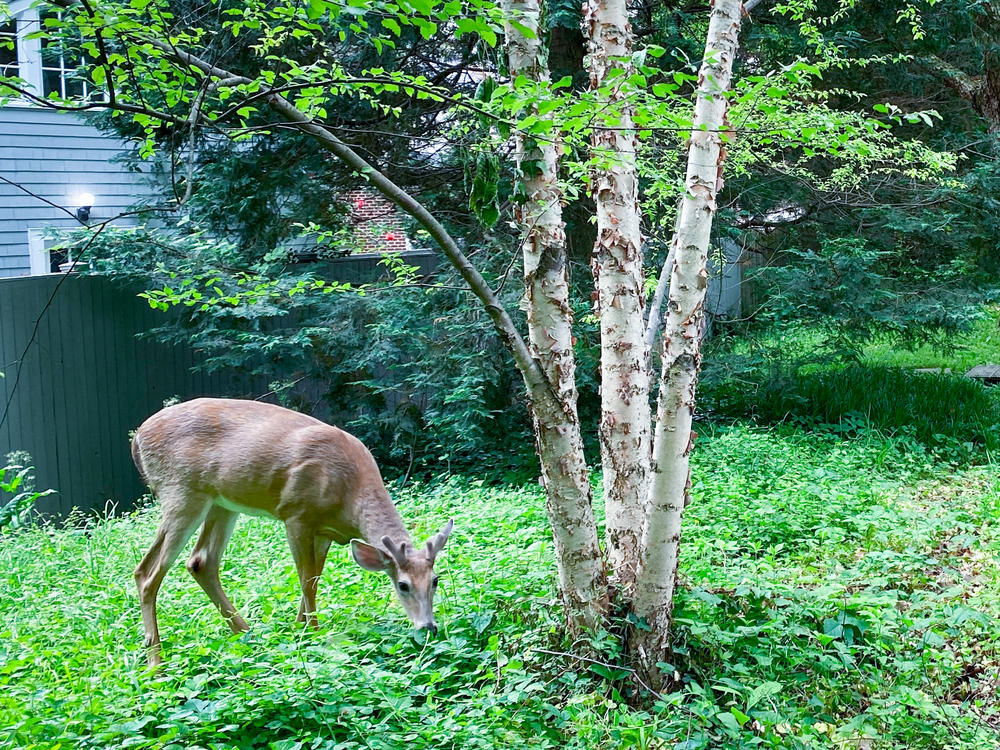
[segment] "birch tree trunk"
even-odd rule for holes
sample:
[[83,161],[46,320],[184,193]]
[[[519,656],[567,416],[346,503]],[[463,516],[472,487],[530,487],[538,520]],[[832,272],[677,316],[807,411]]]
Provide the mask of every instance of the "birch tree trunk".
[[696,435],[691,431],[697,379],[701,361],[700,334],[708,275],[706,260],[725,154],[722,141],[728,126],[726,118],[727,99],[738,42],[742,8],[742,0],[715,0],[711,13],[703,63],[700,71],[694,121],[689,146],[685,190],[671,251],[676,258],[672,268],[661,350],[662,364],[649,495],[649,509],[635,589],[634,610],[650,627],[636,632],[633,642],[637,666],[657,687],[663,683],[657,664],[667,658],[683,509],[689,500],[689,455]]
[[[592,507],[592,496],[577,409],[571,311],[567,270],[566,238],[562,216],[562,191],[558,182],[558,142],[529,139],[522,133],[515,133],[516,174],[526,199],[515,208],[515,217],[523,232],[524,294],[521,303],[527,318],[530,354],[538,360],[555,398],[532,402],[531,409],[548,511],[552,524],[562,594],[572,628],[594,627],[607,611],[607,584]],[[524,76],[532,81],[547,82],[549,77],[540,24],[539,0],[504,0],[505,41],[510,77]],[[517,21],[528,34],[510,24],[511,20]]]
[[599,431],[603,472],[606,515],[605,539],[609,563],[619,586],[630,590],[638,562],[641,531],[645,515],[650,454],[650,422],[648,362],[646,343],[638,181],[635,162],[636,140],[627,88],[620,83],[631,72],[632,37],[625,0],[589,0],[585,3],[583,24],[590,48],[587,60],[592,92],[607,84],[610,69],[624,70],[623,78],[614,80],[606,93],[604,122],[596,125],[592,138],[591,192],[596,205],[596,238],[592,260],[601,333],[601,417]]

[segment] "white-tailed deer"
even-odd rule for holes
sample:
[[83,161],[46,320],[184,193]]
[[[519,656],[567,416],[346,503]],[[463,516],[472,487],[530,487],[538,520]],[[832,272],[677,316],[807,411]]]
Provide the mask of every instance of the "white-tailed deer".
[[190,535],[201,525],[202,530],[186,566],[236,633],[249,628],[222,589],[219,577],[220,561],[240,513],[266,516],[283,521],[303,592],[297,619],[315,625],[317,583],[332,543],[351,544],[354,560],[367,571],[386,571],[409,618],[416,627],[436,631],[432,601],[439,581],[432,568],[453,527],[451,520],[421,548],[415,548],[388,493],[372,455],[358,439],[337,428],[282,407],[254,401],[202,398],[170,406],[151,416],[139,428],[132,442],[132,455],[139,472],[161,504],[161,521],[153,544],[135,570],[149,663],[156,666],[161,659],[155,601],[164,576]]

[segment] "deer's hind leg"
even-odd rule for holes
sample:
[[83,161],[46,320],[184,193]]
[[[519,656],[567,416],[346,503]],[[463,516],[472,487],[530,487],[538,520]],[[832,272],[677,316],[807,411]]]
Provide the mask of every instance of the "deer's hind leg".
[[240,615],[223,590],[219,576],[222,556],[240,514],[217,505],[213,505],[206,516],[203,527],[192,553],[186,564],[187,569],[219,610],[235,634],[248,630],[248,625]]
[[194,496],[179,489],[164,488],[157,493],[161,506],[161,520],[154,542],[134,571],[143,621],[148,662],[150,666],[157,666],[161,661],[160,639],[156,613],[156,601],[159,589],[167,572],[179,554],[184,544],[202,522],[209,510],[210,503],[207,497]]

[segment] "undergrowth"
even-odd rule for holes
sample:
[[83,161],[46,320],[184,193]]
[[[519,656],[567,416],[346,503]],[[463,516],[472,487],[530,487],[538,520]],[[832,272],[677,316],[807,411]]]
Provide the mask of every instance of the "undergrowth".
[[906,369],[855,364],[822,366],[776,363],[771,365],[748,368],[741,376],[707,384],[700,403],[716,415],[736,419],[751,418],[763,423],[792,423],[808,429],[833,430],[847,436],[873,429],[918,442],[956,461],[982,459],[1000,449],[1000,391],[959,375],[914,372]]
[[438,563],[442,580],[437,616],[443,630],[430,640],[408,628],[384,578],[359,570],[343,549],[332,553],[320,587],[321,629],[312,633],[294,625],[298,586],[281,529],[263,519],[242,519],[224,561],[223,584],[252,625],[250,632],[234,637],[180,563],[169,575],[158,605],[167,662],[158,676],[143,671],[141,623],[130,572],[154,534],[156,509],[68,526],[19,529],[0,536],[0,725],[1,748],[204,748],[208,750],[329,750],[409,748],[875,748],[990,748],[1000,742],[997,534],[1000,484],[986,467],[959,473],[922,442],[872,431],[802,433],[789,426],[702,428],[695,456],[693,501],[686,514],[671,690],[657,697],[640,690],[610,634],[594,633],[592,648],[604,654],[595,661],[579,660],[561,640],[553,581],[553,554],[539,487],[499,487],[455,477],[393,490],[403,514],[420,537],[454,516],[457,528]]

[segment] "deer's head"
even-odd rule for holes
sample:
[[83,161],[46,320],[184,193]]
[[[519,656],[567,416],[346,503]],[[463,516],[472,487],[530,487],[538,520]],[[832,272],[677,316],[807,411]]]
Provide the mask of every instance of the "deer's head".
[[383,536],[378,547],[356,539],[351,542],[352,556],[360,567],[373,572],[386,572],[392,581],[396,595],[415,627],[436,632],[437,628],[433,610],[433,601],[438,585],[438,579],[433,570],[436,557],[444,546],[453,528],[453,521],[449,520],[441,530],[428,539],[425,546],[413,549],[406,541],[398,544],[387,536]]

